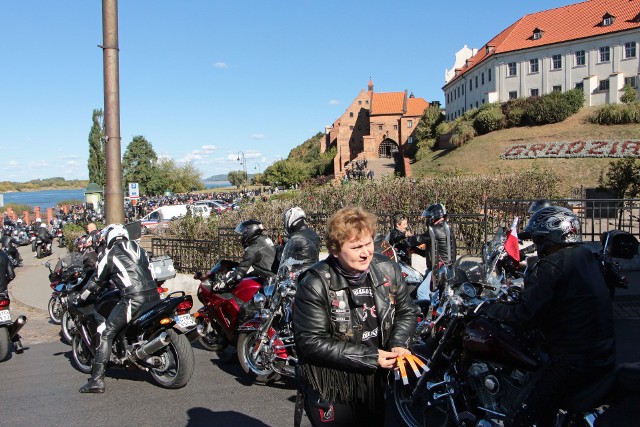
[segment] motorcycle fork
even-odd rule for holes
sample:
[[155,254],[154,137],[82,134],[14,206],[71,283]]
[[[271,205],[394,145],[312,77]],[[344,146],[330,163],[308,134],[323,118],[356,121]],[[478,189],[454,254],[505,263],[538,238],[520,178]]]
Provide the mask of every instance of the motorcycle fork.
[[275,315],[270,315],[268,320],[260,325],[257,331],[259,335],[258,341],[254,347],[252,351],[252,356],[255,360],[267,341],[269,341],[270,345],[273,345],[273,341],[275,340],[276,335],[270,340],[268,335],[268,331],[269,331],[273,322]]

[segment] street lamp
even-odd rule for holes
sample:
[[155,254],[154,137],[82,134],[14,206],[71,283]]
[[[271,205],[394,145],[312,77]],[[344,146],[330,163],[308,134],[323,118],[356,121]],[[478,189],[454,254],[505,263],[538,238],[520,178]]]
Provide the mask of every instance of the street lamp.
[[254,170],[257,169],[259,174],[260,172],[261,174],[261,171],[260,164],[258,163],[257,162],[254,168]]
[[240,151],[239,150],[237,159],[243,167],[244,177],[244,189],[246,192],[247,188],[247,173],[246,158],[244,152]]

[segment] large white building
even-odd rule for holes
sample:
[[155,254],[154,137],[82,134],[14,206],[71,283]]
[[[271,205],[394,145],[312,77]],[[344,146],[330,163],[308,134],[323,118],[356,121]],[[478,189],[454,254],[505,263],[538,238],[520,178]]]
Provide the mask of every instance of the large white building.
[[[447,120],[452,120],[485,103],[502,102],[515,98],[543,95],[551,92],[583,88],[586,106],[620,102],[625,83],[637,87],[640,64],[638,57],[638,41],[640,37],[640,0],[590,0],[584,2],[527,15],[520,19],[496,36],[473,54],[467,54],[463,65],[445,73],[446,83],[443,87]],[[460,54],[476,51],[465,48],[455,56],[458,63]]]

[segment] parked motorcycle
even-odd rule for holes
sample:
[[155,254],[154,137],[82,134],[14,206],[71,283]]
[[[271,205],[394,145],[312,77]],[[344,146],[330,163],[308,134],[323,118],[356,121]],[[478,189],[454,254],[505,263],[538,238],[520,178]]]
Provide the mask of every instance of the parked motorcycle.
[[197,297],[203,305],[195,315],[197,323],[203,326],[204,334],[199,340],[200,344],[207,350],[217,352],[221,361],[226,362],[230,361],[236,353],[237,329],[240,318],[250,317],[254,313],[246,311],[252,299],[262,286],[255,277],[245,277],[230,290],[222,280],[223,275],[237,266],[238,262],[223,260],[217,263],[204,277],[200,271],[194,275],[194,279],[201,281],[197,293]]
[[254,317],[245,322],[238,327],[237,353],[239,361],[245,372],[255,380],[266,382],[276,378],[280,375],[294,377],[297,358],[292,327],[292,309],[296,291],[297,279],[296,266],[305,263],[291,258],[282,263],[276,281],[264,287],[264,294],[256,293],[253,298],[253,307],[257,310]]
[[24,350],[21,342],[21,338],[18,333],[27,322],[27,317],[23,315],[17,317],[15,321],[12,320],[10,309],[10,300],[7,294],[2,293],[0,296],[0,362],[4,361],[9,357],[10,351],[10,343],[13,343],[14,349],[17,354],[21,354]]
[[[415,375],[401,375],[401,380],[394,380],[391,386],[394,403],[401,422],[408,426],[432,426],[463,425],[487,427],[500,425],[513,408],[516,400],[522,391],[526,388],[541,365],[545,355],[539,350],[530,334],[511,327],[494,319],[477,315],[477,309],[488,300],[481,296],[484,287],[479,284],[464,283],[447,289],[442,311],[427,335],[431,337],[422,344],[412,346],[411,351],[422,360],[426,367],[419,377]],[[633,384],[628,379],[640,374],[640,364],[621,366],[578,395],[571,396],[563,404],[560,426],[577,425],[593,426],[592,422],[607,410],[601,406],[611,402],[616,393],[640,392],[637,382]],[[513,298],[513,294],[507,295],[504,287],[499,293],[499,299]],[[623,383],[627,383],[626,389],[621,388]]]
[[[135,367],[148,372],[157,384],[165,388],[180,388],[185,386],[192,376],[195,360],[190,342],[198,337],[202,332],[202,327],[197,325],[190,313],[193,303],[191,296],[179,291],[171,294],[130,321],[123,331],[116,336],[113,345],[110,363],[122,367]],[[99,341],[98,326],[104,322],[120,299],[120,291],[107,289],[98,294],[93,294],[85,301],[80,300],[78,291],[72,291],[69,298],[69,311],[76,317],[78,333],[72,337],[72,358],[76,367],[83,373],[90,373]]]
[[[57,262],[55,268],[51,269],[51,264],[48,260],[44,265],[49,269],[49,274],[50,286],[53,291],[48,304],[48,313],[51,320],[54,324],[62,324],[64,315],[67,310],[67,302],[68,292],[76,286],[81,281],[84,276],[82,261],[82,255],[75,251]],[[71,335],[64,337],[68,338],[70,343]],[[63,336],[65,326],[63,324]],[[66,325],[67,331],[70,325]]]

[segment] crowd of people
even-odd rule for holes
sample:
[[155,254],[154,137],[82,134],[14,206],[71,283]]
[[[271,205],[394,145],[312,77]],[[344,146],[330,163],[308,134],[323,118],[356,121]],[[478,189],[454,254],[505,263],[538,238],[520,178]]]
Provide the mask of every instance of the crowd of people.
[[343,177],[343,181],[346,181],[356,179],[374,179],[374,173],[372,169],[368,169],[368,163],[367,159],[360,159],[351,162],[345,169],[345,172]]

